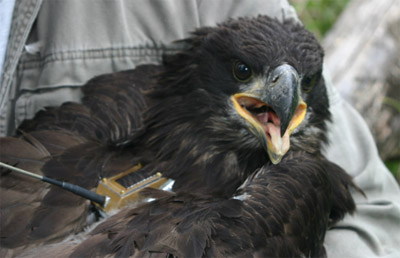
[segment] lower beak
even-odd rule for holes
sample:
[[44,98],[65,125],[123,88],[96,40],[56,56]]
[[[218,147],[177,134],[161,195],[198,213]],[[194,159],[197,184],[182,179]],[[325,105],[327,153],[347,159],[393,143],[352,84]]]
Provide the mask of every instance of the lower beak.
[[258,85],[242,93],[234,94],[231,99],[238,114],[246,120],[249,126],[250,131],[259,139],[266,150],[272,163],[277,165],[290,148],[290,136],[294,129],[298,127],[304,119],[306,112],[307,104],[299,97],[298,90],[299,81],[297,73],[291,66],[285,64],[275,69],[273,73],[274,78],[273,83],[269,83],[261,87]]

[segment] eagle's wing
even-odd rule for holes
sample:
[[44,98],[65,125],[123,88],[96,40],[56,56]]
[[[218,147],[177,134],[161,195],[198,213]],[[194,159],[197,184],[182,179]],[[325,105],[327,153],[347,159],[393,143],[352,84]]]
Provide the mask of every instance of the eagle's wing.
[[175,257],[298,257],[303,256],[320,257],[325,256],[323,241],[329,221],[342,218],[346,212],[353,211],[356,207],[347,188],[353,184],[350,177],[340,168],[326,160],[312,157],[304,153],[298,155],[292,154],[276,166],[264,166],[245,182],[237,191],[234,197],[228,199],[182,193],[163,192],[159,190],[149,190],[150,195],[159,199],[153,202],[131,209],[127,209],[108,219],[93,231],[91,236],[72,253],[71,257],[95,257],[99,256],[136,257],[167,257],[171,255]]
[[[160,68],[152,65],[145,65],[136,69],[97,77],[89,81],[83,88],[84,96],[81,104],[75,103],[66,103],[58,108],[49,108],[38,113],[34,119],[26,121],[21,125],[19,136],[0,138],[0,157],[1,161],[35,173],[71,183],[77,184],[88,189],[95,188],[100,177],[107,176],[120,172],[132,166],[133,161],[128,152],[121,153],[114,147],[127,139],[142,127],[142,119],[141,115],[147,104],[141,91],[151,86],[153,76]],[[72,233],[81,231],[86,224],[89,203],[83,199],[56,187],[4,169],[1,172],[1,193],[0,197],[1,219],[1,241],[2,247],[12,248],[37,242],[49,241],[60,238]]]

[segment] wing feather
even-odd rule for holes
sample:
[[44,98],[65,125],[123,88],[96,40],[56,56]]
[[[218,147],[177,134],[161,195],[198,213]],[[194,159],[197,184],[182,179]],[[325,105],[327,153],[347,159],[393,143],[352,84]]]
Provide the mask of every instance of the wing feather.
[[[260,169],[236,191],[237,196],[243,196],[239,199],[228,199],[181,192],[162,195],[159,190],[157,194],[160,198],[155,201],[111,217],[91,233],[97,240],[99,235],[108,235],[113,237],[105,238],[94,247],[98,252],[87,251],[85,241],[75,251],[71,256],[131,255],[135,257],[139,255],[162,254],[183,257],[262,257],[325,256],[323,241],[332,214],[354,211],[355,207],[349,191],[342,191],[339,195],[333,188],[351,185],[351,179],[343,175],[344,171],[336,166],[331,167],[325,159],[317,159],[305,153],[295,154],[291,153],[276,166],[266,166]],[[337,207],[336,201],[342,201],[345,194],[345,211]],[[330,176],[333,172],[340,175]],[[296,190],[291,194],[292,188]]]
[[[35,173],[82,186],[88,189],[95,188],[100,178],[110,176],[123,171],[137,164],[130,153],[117,146],[128,139],[142,127],[142,112],[148,105],[142,91],[152,86],[154,74],[160,69],[156,66],[148,65],[132,70],[97,77],[89,81],[82,89],[84,96],[81,103],[68,102],[58,107],[50,107],[37,113],[33,119],[24,121],[15,137],[0,138],[0,160]],[[89,212],[89,202],[68,192],[34,179],[1,169],[1,220],[2,246],[8,248],[56,241],[70,234],[82,231],[87,224],[86,219]]]

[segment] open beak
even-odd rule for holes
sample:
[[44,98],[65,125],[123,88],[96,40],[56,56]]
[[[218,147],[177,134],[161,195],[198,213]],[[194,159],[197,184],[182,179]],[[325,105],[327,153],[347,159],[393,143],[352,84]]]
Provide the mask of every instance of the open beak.
[[271,74],[270,79],[263,83],[259,81],[251,85],[244,92],[235,94],[231,98],[235,108],[239,115],[243,117],[248,123],[251,132],[256,135],[262,143],[267,152],[272,163],[275,164],[279,163],[282,158],[290,148],[290,136],[294,129],[301,124],[305,116],[307,105],[301,98],[298,93],[299,83],[299,76],[295,69],[289,65],[285,64],[276,68]]

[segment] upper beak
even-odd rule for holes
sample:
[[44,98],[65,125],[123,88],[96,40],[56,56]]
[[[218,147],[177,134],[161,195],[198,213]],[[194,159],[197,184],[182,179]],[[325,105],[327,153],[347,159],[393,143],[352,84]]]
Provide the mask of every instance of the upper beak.
[[271,161],[275,164],[279,163],[284,154],[289,150],[290,144],[289,136],[297,126],[299,126],[305,117],[307,105],[299,95],[299,76],[296,70],[290,65],[284,64],[274,69],[269,77],[266,81],[259,80],[249,86],[244,92],[235,94],[231,98],[235,108],[240,115],[249,123],[250,129],[261,141],[264,147],[267,151]]

